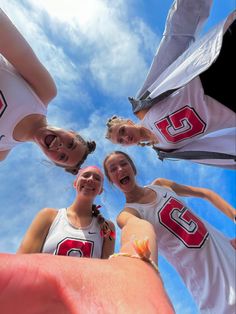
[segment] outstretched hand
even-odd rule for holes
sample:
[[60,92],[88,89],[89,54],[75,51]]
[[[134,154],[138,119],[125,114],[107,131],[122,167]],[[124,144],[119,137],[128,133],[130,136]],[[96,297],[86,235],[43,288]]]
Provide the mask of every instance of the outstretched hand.
[[164,290],[161,279],[152,268],[152,267],[143,261],[130,258],[118,257],[110,260],[90,259],[48,255],[46,254],[23,254],[19,255],[7,254],[0,254],[0,294],[1,314],[11,314],[15,313],[34,314],[38,313],[50,314],[54,313],[61,314],[66,314],[70,313],[75,314],[81,313],[85,314],[98,313],[122,313],[131,314],[136,313],[163,314],[174,313],[173,308]]

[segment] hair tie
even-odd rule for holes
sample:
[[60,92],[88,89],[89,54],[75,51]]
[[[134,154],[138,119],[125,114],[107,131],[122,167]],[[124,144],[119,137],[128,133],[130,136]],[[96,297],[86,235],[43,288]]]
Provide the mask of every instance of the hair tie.
[[149,241],[147,237],[146,239],[142,240],[136,240],[132,241],[132,244],[134,248],[137,255],[133,255],[128,253],[119,252],[121,253],[115,253],[110,256],[109,259],[116,257],[122,256],[124,257],[137,258],[142,260],[150,264],[159,275],[158,265],[150,258],[151,253],[149,247]]

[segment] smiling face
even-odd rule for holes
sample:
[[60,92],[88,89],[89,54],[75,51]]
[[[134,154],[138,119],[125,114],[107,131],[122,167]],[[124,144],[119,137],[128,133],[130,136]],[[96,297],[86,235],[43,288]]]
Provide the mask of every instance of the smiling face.
[[135,177],[136,173],[136,169],[133,163],[129,158],[129,157],[122,153],[112,153],[104,162],[104,168],[108,179],[122,191],[125,193],[131,191],[136,184]]
[[82,195],[91,198],[93,198],[102,193],[103,187],[103,175],[99,168],[93,166],[89,166],[85,168],[80,170],[78,175],[75,181],[74,182],[74,187],[76,188],[78,195]]
[[140,130],[138,126],[136,125],[131,121],[126,121],[126,122],[115,124],[111,127],[110,126],[109,139],[115,144],[120,144],[124,146],[136,145],[140,142],[141,138]]
[[39,131],[35,137],[35,141],[40,147],[44,153],[51,161],[60,166],[65,167],[73,167],[79,163],[83,158],[87,152],[87,148],[86,144],[76,138],[76,134],[73,132],[67,131],[63,129],[51,127],[47,127]]

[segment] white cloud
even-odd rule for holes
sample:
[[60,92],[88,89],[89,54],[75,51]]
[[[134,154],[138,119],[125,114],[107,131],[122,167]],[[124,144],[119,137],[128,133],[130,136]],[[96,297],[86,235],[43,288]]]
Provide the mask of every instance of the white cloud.
[[[126,116],[131,115],[130,106],[123,103],[127,96],[135,94],[146,73],[151,57],[155,51],[159,38],[141,18],[134,16],[129,7],[130,2],[123,0],[65,0],[56,1],[48,0],[1,0],[1,5],[30,43],[42,61],[53,75],[58,87],[58,96],[49,107],[49,122],[62,127],[78,130],[87,138],[97,142],[97,151],[88,157],[86,164],[96,164],[101,166],[105,155],[116,149],[126,151],[134,160],[138,169],[138,177],[142,184],[147,184],[156,177],[165,177],[184,184],[210,187],[221,193],[226,200],[231,200],[235,189],[225,177],[236,178],[222,170],[179,161],[168,161],[160,162],[151,148],[132,147],[127,149],[112,144],[104,138],[106,120],[110,115],[115,113]],[[0,164],[1,178],[0,192],[1,198],[0,223],[0,233],[1,237],[0,252],[14,252],[18,246],[24,233],[35,215],[41,208],[49,206],[58,208],[69,205],[75,195],[71,184],[74,178],[59,168],[52,166],[46,166],[42,163],[43,155],[39,149],[35,149],[33,144],[24,144],[11,153],[7,161]],[[121,210],[125,200],[123,195],[105,181],[105,192],[97,199],[97,203],[103,203],[104,215],[115,220],[116,214]],[[173,298],[177,313],[191,313],[189,298],[185,293],[186,300],[179,300],[182,290],[175,292],[181,285],[173,285],[173,279],[163,267],[166,283]],[[198,202],[193,202],[191,198],[188,203],[218,226],[224,233],[234,229],[230,222],[222,223],[218,213],[204,204],[204,208],[198,208]],[[137,5],[136,1],[131,1],[131,5]]]
[[[31,0],[29,11],[26,8],[17,10],[15,3],[11,1],[7,6],[12,7],[13,13],[9,14],[15,19],[17,25],[32,45],[56,79],[61,89],[66,86],[66,82],[80,81],[82,77],[91,75],[93,80],[107,93],[112,93],[113,96],[125,95],[136,92],[147,71],[147,65],[144,57],[145,53],[153,53],[157,42],[157,38],[150,28],[139,19],[135,19],[131,25],[126,21],[129,17],[127,11],[127,6],[125,1],[118,1],[115,6],[113,2],[99,0],[81,1],[68,1],[40,0],[42,1]],[[80,60],[84,58],[85,52],[87,60],[82,66]],[[72,60],[66,51],[66,49],[70,48]],[[53,43],[53,36],[61,36]],[[66,43],[67,47],[61,45]]]

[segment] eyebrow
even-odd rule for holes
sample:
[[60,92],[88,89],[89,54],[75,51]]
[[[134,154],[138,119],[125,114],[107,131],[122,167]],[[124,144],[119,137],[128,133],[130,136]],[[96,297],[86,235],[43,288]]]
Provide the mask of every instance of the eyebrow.
[[118,163],[122,162],[126,160],[125,158],[122,159],[116,162],[114,162],[107,166],[111,167],[116,165],[116,163]]
[[102,178],[101,175],[95,172],[90,171],[86,171],[81,174],[82,175],[84,174],[91,175],[91,174],[97,177]]
[[74,150],[76,148],[77,144],[78,143],[74,140],[76,139],[73,139],[73,145],[71,150]]
[[120,126],[118,133],[120,136],[121,134],[122,131],[121,131],[123,127],[124,126]]

